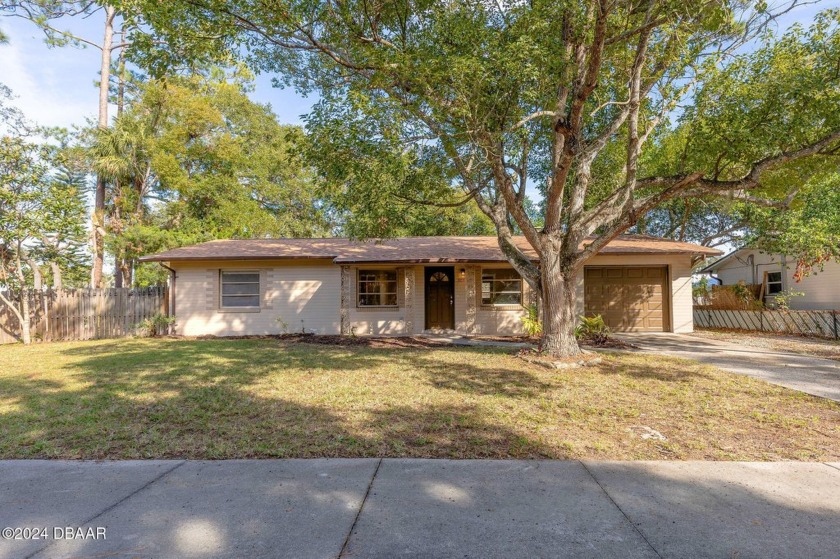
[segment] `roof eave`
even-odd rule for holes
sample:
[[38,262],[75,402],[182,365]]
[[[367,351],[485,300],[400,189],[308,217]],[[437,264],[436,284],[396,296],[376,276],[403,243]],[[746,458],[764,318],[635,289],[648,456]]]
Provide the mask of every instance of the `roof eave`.
[[[337,264],[431,264],[454,264],[485,263],[500,263],[509,262],[505,259],[463,259],[451,258],[429,259],[337,259],[333,260]],[[532,258],[532,262],[538,262],[538,259]]]
[[255,255],[251,256],[247,255],[205,256],[169,256],[163,254],[138,258],[139,262],[158,262],[205,261],[224,261],[247,260],[333,260],[337,257],[333,255],[296,255],[292,256],[260,255]]
[[723,256],[697,272],[698,273],[711,273],[717,270],[720,266],[728,261],[732,257],[739,252],[745,249],[747,247],[741,247],[743,248],[736,249],[728,253]]

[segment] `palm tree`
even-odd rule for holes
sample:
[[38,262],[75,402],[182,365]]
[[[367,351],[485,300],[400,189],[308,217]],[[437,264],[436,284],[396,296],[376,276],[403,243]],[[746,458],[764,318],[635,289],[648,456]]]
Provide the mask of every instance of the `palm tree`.
[[115,287],[131,286],[132,281],[133,259],[129,258],[127,247],[122,236],[127,227],[143,222],[146,212],[146,199],[154,179],[150,155],[155,119],[146,119],[129,112],[118,117],[112,128],[98,128],[92,131],[93,139],[88,151],[93,171],[106,180],[106,224],[104,233],[110,236],[107,242],[115,258]]

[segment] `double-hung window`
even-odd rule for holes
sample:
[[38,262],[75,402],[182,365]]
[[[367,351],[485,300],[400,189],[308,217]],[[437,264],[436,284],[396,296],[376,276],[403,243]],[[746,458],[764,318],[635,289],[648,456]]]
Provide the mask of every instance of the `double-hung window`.
[[260,274],[256,271],[221,271],[221,308],[260,308]]
[[482,271],[481,282],[481,304],[487,306],[497,306],[518,305],[522,305],[522,280],[520,275],[513,269],[486,269]]
[[359,307],[397,307],[397,274],[395,270],[359,270],[358,274],[357,293],[357,303]]
[[782,272],[768,272],[766,276],[766,282],[765,291],[767,295],[774,295],[779,293],[783,291],[782,278]]

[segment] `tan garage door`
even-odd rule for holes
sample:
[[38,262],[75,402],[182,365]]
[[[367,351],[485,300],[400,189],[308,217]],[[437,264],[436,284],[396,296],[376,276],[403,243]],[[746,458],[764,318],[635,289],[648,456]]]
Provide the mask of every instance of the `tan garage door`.
[[586,316],[602,315],[608,326],[615,331],[664,331],[668,329],[668,293],[666,289],[667,267],[586,267],[584,273],[584,282],[585,296],[584,307]]

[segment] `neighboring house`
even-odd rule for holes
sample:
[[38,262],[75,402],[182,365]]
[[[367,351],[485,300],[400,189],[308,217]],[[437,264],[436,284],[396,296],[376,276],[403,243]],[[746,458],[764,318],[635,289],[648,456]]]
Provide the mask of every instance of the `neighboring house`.
[[817,267],[807,276],[796,282],[794,275],[796,271],[796,260],[781,254],[766,253],[755,249],[743,248],[730,253],[702,269],[699,273],[708,273],[720,280],[722,285],[733,285],[741,281],[747,284],[760,285],[764,304],[772,307],[776,293],[784,291],[800,292],[804,295],[790,298],[789,307],[797,310],[840,309],[840,263],[834,260],[825,261],[822,271]]
[[[495,237],[414,237],[362,243],[341,238],[220,240],[172,250],[140,259],[165,263],[171,270],[171,307],[177,319],[177,331],[184,335],[255,335],[305,331],[319,334],[408,335],[431,331],[449,331],[466,335],[515,335],[523,333],[521,319],[536,299],[502,254]],[[578,314],[601,314],[615,330],[692,332],[691,270],[698,260],[721,252],[697,245],[644,236],[625,236],[615,239],[587,263],[578,288]],[[514,240],[527,254],[536,255],[522,237]]]

